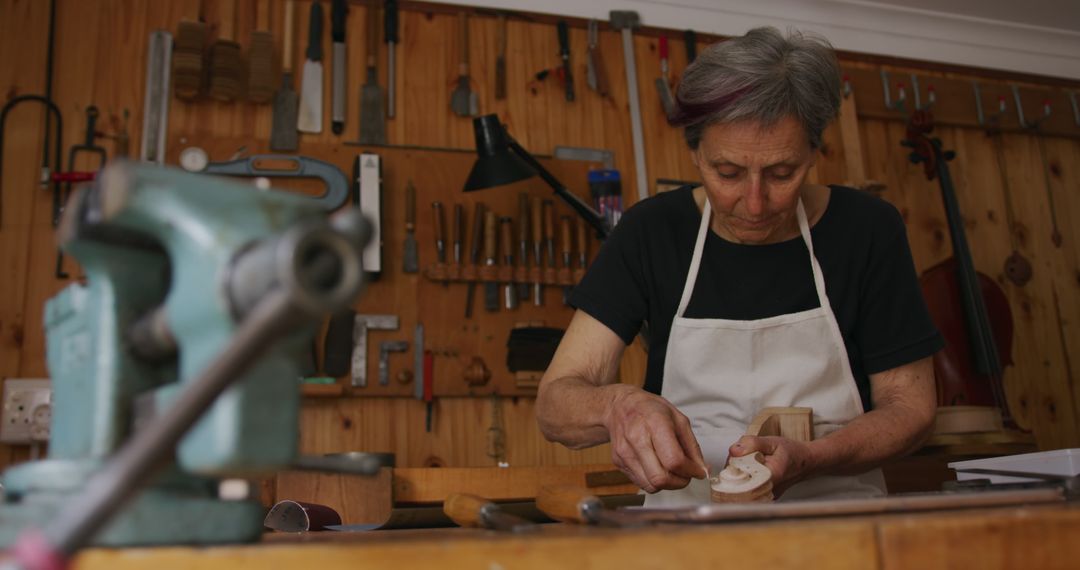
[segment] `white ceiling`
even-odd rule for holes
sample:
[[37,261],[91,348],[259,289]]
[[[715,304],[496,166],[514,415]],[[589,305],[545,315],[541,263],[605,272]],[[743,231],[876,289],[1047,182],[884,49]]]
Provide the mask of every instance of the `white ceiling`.
[[840,2],[855,4],[880,4],[894,7],[949,14],[972,18],[1009,22],[1027,25],[1080,32],[1080,0],[1027,0],[1023,1],[1011,0],[833,0]]

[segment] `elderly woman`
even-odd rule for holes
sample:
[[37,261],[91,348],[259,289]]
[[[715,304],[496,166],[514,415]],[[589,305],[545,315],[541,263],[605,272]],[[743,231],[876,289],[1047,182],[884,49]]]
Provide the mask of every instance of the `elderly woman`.
[[[537,418],[545,436],[575,449],[610,442],[613,462],[649,495],[647,505],[669,506],[708,502],[707,469],[721,469],[729,457],[762,451],[781,499],[879,496],[886,492],[879,464],[918,448],[931,429],[936,404],[931,355],[944,345],[922,300],[901,215],[889,203],[848,188],[807,183],[825,127],[836,116],[840,102],[838,64],[828,42],[794,33],[786,37],[773,28],[761,28],[709,47],[684,73],[671,123],[683,127],[691,158],[704,183],[647,198],[626,212],[570,301],[578,309],[539,387]],[[807,444],[782,438],[743,436],[759,409],[771,406],[811,406],[815,439]],[[620,354],[641,330],[650,349],[643,389],[615,382]]]

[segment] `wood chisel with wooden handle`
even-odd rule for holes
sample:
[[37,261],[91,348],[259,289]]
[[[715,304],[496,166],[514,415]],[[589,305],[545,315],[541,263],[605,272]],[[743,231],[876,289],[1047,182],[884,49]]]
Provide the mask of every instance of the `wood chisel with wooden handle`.
[[[571,237],[571,221],[570,216],[564,215],[560,217],[560,248],[563,265],[569,273],[571,266],[571,258],[572,254],[571,247],[572,242]],[[566,284],[563,288],[562,303],[568,306],[569,296],[572,286]]]
[[454,208],[452,231],[452,250],[453,264],[460,265],[462,256],[463,206],[459,203],[455,203]]
[[418,273],[418,250],[415,235],[415,188],[411,180],[406,184],[406,202],[405,223],[406,235],[403,248],[403,272],[408,273]]
[[533,301],[535,306],[541,306],[543,302],[541,278],[539,275],[542,271],[541,269],[543,265],[542,261],[543,235],[542,210],[542,200],[538,197],[533,197],[531,201],[531,208],[530,212],[534,259],[538,274],[537,280],[534,283],[534,297]]
[[[519,246],[518,250],[519,262],[524,269],[527,269],[529,265],[528,261],[529,251],[528,243],[529,233],[529,195],[523,192],[519,194],[519,224],[518,228]],[[529,297],[529,285],[525,281],[518,283],[518,296],[520,301],[527,301]]]
[[298,147],[298,134],[297,129],[299,97],[293,87],[293,67],[294,15],[295,9],[293,0],[286,0],[284,8],[284,28],[282,50],[282,84],[275,94],[273,106],[272,128],[270,140],[270,148],[275,151],[288,152],[296,151]]
[[423,369],[424,373],[422,381],[423,391],[423,400],[426,408],[425,417],[425,431],[429,433],[432,431],[433,423],[433,403],[434,397],[433,386],[434,356],[431,350],[424,350],[423,355]]
[[[484,214],[485,208],[482,202],[477,202],[475,205],[470,247],[470,253],[469,262],[474,267],[478,266],[480,259],[481,248],[483,236]],[[473,310],[476,284],[476,280],[470,280],[467,285],[465,304],[465,318],[471,318]]]
[[536,505],[543,513],[560,522],[591,524],[615,527],[628,527],[641,526],[648,523],[648,518],[631,513],[607,509],[601,499],[589,493],[586,489],[569,485],[556,485],[541,487],[536,498]]
[[443,512],[453,521],[461,527],[472,528],[483,528],[513,532],[523,530],[536,528],[536,524],[521,517],[505,512],[495,503],[476,495],[464,493],[450,493],[443,504]]
[[398,7],[397,0],[386,0],[384,10],[384,40],[387,44],[388,94],[386,109],[387,109],[386,118],[395,118],[396,82],[396,46],[398,42]]
[[662,107],[665,115],[670,115],[674,108],[674,98],[671,91],[669,81],[669,44],[666,36],[661,36],[659,40],[660,76],[655,79],[655,84]]
[[[506,267],[513,268],[514,264],[514,250],[512,236],[512,220],[508,217],[502,217],[500,220],[500,228],[501,246],[503,257],[503,262]],[[518,306],[517,299],[517,294],[513,279],[506,281],[504,292],[504,301],[506,309],[514,309]]]
[[584,219],[578,217],[576,228],[576,245],[579,267],[584,270],[587,266],[588,256],[587,252],[588,242],[588,233],[586,223]]
[[554,205],[551,200],[544,200],[543,207],[545,241],[545,245],[547,253],[547,266],[552,269],[556,267],[555,237],[554,214],[553,215]]
[[560,56],[562,63],[564,75],[565,95],[565,100],[572,103],[575,99],[574,84],[573,80],[572,67],[570,59],[570,47],[568,33],[568,23],[564,20],[557,21],[557,31],[559,44]]
[[497,15],[496,29],[496,52],[495,75],[495,99],[502,100],[506,98],[507,92],[506,63],[507,39],[507,19],[505,14],[501,13]]
[[469,62],[468,19],[466,12],[459,12],[459,22],[461,47],[459,69],[457,84],[451,95],[450,105],[453,112],[460,117],[471,117],[479,114],[478,99],[477,93],[471,90],[471,81],[469,73]]
[[346,80],[347,74],[346,57],[347,51],[345,33],[345,23],[347,12],[346,0],[332,0],[331,16],[332,54],[333,59],[332,78],[332,93],[331,115],[332,133],[339,134],[343,133],[346,117]]
[[385,93],[378,83],[378,76],[377,65],[379,40],[378,35],[379,23],[377,5],[373,3],[367,6],[367,32],[366,79],[361,92],[361,109],[359,141],[363,144],[381,145],[386,143],[386,118],[384,104]]
[[[446,264],[446,244],[443,205],[438,201],[432,202],[433,216],[433,222],[437,259],[439,264]],[[444,281],[444,286],[448,286],[448,282]]]
[[[486,211],[484,218],[484,238],[485,266],[494,267],[497,263],[497,252],[498,248],[497,235],[497,220],[494,212]],[[498,293],[498,284],[494,281],[487,281],[484,285],[484,293],[485,309],[490,312],[498,311],[499,306]]]
[[309,133],[322,133],[323,79],[322,54],[322,44],[321,39],[323,24],[323,12],[321,3],[317,0],[312,3],[310,12],[308,44],[302,76],[299,113],[297,123],[297,129],[302,132]]

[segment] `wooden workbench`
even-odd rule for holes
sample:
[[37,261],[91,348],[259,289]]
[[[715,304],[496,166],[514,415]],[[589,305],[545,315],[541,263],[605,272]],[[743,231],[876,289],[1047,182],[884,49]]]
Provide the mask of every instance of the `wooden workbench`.
[[608,529],[549,524],[532,533],[514,535],[489,531],[454,529],[360,533],[312,533],[304,535],[267,535],[262,544],[205,548],[178,547],[88,551],[79,556],[74,567],[79,570],[174,569],[207,568],[264,570],[274,568],[332,570],[336,569],[419,568],[502,570],[545,568],[615,569],[650,568],[770,568],[900,569],[917,568],[1076,568],[1080,557],[1080,506],[1057,505],[1019,508],[694,526],[663,526],[640,529]]

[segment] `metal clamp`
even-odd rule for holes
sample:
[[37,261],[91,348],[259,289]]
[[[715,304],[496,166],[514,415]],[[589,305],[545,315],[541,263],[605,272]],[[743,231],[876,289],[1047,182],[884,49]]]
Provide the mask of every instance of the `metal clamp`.
[[[208,163],[203,172],[211,174],[221,174],[234,176],[280,178],[288,177],[305,178],[318,178],[326,184],[326,192],[320,196],[311,197],[323,204],[324,209],[328,211],[335,210],[347,202],[349,193],[349,181],[345,174],[335,165],[309,157],[288,155],[263,154],[226,162]],[[295,167],[286,169],[266,168],[259,166],[263,162],[293,163]]]

